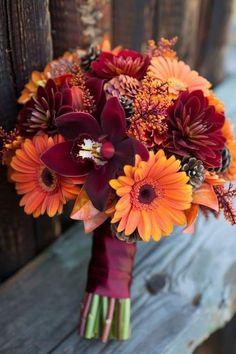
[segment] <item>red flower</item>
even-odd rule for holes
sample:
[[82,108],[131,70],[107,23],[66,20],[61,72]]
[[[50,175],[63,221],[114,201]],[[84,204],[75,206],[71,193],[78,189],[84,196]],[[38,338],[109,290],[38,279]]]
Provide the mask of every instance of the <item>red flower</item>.
[[18,128],[21,135],[26,136],[31,136],[35,134],[40,131],[44,131],[50,134],[56,133],[55,118],[65,113],[73,111],[72,102],[72,95],[71,91],[68,87],[60,91],[54,80],[49,79],[44,87],[39,86],[38,88],[36,97],[32,97],[26,104],[24,108],[20,111],[18,119]]
[[165,149],[179,156],[193,156],[202,161],[207,168],[212,167],[219,167],[221,162],[221,151],[224,147],[225,139],[222,134],[221,130],[225,120],[224,115],[217,112],[214,107],[209,105],[207,98],[205,98],[201,90],[197,90],[190,93],[187,91],[183,92],[172,106],[168,109],[168,120],[169,128],[167,140],[164,145]]
[[139,80],[143,78],[146,73],[150,60],[148,56],[144,56],[139,53],[135,51],[127,50],[122,50],[116,55],[112,53],[106,52],[102,52],[97,60],[92,62],[92,68],[93,72],[92,73],[101,78],[105,79],[109,79],[113,77],[118,76],[121,74],[127,75],[135,78]]
[[126,163],[132,165],[135,160],[135,153],[139,154],[144,160],[148,159],[148,153],[144,146],[137,140],[127,137],[126,132],[126,121],[124,111],[116,97],[113,97],[108,100],[104,107],[101,117],[101,127],[94,117],[89,114],[80,112],[74,112],[66,114],[58,118],[56,122],[59,132],[64,136],[67,141],[54,146],[42,155],[42,160],[48,167],[61,175],[71,177],[87,175],[85,183],[85,189],[95,207],[99,210],[104,210],[110,193],[109,180],[116,176]]

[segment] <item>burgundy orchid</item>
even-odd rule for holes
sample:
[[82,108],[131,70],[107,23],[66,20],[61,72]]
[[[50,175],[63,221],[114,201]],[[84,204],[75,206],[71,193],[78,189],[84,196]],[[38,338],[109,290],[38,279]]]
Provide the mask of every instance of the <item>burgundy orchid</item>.
[[51,148],[42,155],[41,159],[48,167],[61,175],[71,177],[87,175],[85,185],[86,191],[95,207],[99,210],[104,210],[111,190],[108,182],[117,175],[126,164],[134,164],[135,156],[136,153],[140,155],[142,159],[147,160],[149,155],[145,147],[136,139],[130,138],[126,135],[126,122],[124,110],[116,97],[112,97],[106,103],[101,115],[101,126],[94,117],[87,113],[75,112],[65,114],[56,119],[56,123],[59,131],[67,141],[56,145]]
[[135,78],[139,80],[143,78],[146,73],[150,60],[149,56],[144,56],[139,53],[135,51],[129,50],[122,50],[116,55],[112,53],[108,52],[102,52],[97,60],[92,62],[92,74],[95,74],[98,78],[108,79],[112,78],[121,74],[127,75]]

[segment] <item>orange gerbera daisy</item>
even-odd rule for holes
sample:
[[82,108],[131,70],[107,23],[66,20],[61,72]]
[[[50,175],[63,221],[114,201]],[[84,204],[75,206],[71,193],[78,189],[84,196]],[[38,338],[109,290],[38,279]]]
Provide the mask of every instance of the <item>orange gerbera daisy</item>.
[[214,91],[210,91],[210,93],[208,97],[207,97],[209,105],[211,105],[215,107],[216,112],[223,114],[225,109],[224,108],[224,104],[221,100],[217,98],[213,92]]
[[223,177],[227,180],[231,181],[232,182],[236,180],[236,139],[234,134],[233,127],[229,120],[225,118],[225,122],[222,131],[223,136],[226,138],[226,146],[228,149],[230,153],[230,162],[229,166],[226,171],[223,172]]
[[195,90],[202,90],[206,97],[209,93],[209,89],[211,85],[206,79],[202,77],[195,71],[190,69],[190,67],[182,61],[175,59],[165,58],[160,56],[152,58],[151,63],[149,67],[150,71],[154,74],[156,78],[168,83],[169,89],[170,94],[175,98],[178,96],[179,92],[188,89],[190,93]]
[[21,93],[21,95],[18,100],[18,103],[23,104],[24,104],[29,101],[29,100],[31,97],[36,95],[37,90],[39,86],[43,86],[44,87],[48,78],[49,78],[49,74],[50,64],[47,64],[43,72],[35,71],[32,72],[31,77],[29,81],[25,86]]
[[115,207],[115,212],[111,223],[118,223],[117,228],[118,233],[124,231],[125,235],[129,236],[137,229],[141,238],[147,242],[151,237],[158,242],[163,235],[168,236],[173,230],[174,225],[182,225],[186,224],[186,217],[184,211],[190,208],[192,197],[192,188],[188,183],[189,179],[184,172],[179,172],[180,166],[180,161],[173,156],[167,159],[163,150],[159,150],[155,156],[153,152],[150,152],[150,156],[148,161],[142,161],[140,157],[136,157],[136,161],[135,166],[126,165],[124,168],[124,175],[110,181],[111,187],[115,189],[117,194],[120,198]]
[[38,217],[46,212],[50,217],[62,212],[63,206],[69,199],[75,199],[75,198],[79,192],[79,187],[74,184],[84,182],[80,179],[73,179],[60,176],[49,169],[41,162],[40,157],[42,153],[55,144],[63,141],[62,137],[58,135],[54,137],[48,137],[46,134],[44,135],[35,136],[32,140],[26,139],[22,144],[20,149],[17,149],[11,163],[12,170],[11,178],[15,183],[17,193],[23,196],[20,201],[20,206],[24,206],[25,214],[33,214],[34,217]]

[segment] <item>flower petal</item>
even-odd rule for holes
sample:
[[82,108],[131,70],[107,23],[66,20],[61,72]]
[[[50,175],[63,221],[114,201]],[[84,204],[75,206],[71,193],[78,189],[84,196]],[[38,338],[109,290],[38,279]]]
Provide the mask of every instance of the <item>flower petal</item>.
[[123,168],[125,164],[126,165],[134,165],[135,159],[135,152],[134,148],[133,139],[128,138],[116,145],[115,150],[115,154],[112,160],[113,162],[117,167],[118,168]]
[[101,131],[98,123],[94,117],[87,113],[79,112],[71,112],[63,115],[57,118],[56,119],[56,124],[58,128],[58,130],[65,138],[69,140],[77,138],[80,134],[88,134],[95,137],[101,134]]
[[101,125],[103,130],[105,134],[107,134],[112,141],[115,142],[119,141],[126,136],[126,124],[125,113],[121,105],[116,97],[111,97],[107,102],[102,112],[101,119]]
[[90,77],[88,73],[86,76],[86,86],[88,87],[89,91],[95,100],[96,108],[96,110],[94,114],[95,118],[100,117],[101,112],[106,102],[106,99],[104,89],[103,91],[104,80],[97,78]]
[[113,178],[115,174],[114,166],[110,163],[105,165],[99,169],[95,169],[89,173],[89,174],[86,179],[85,185],[84,186],[87,193],[93,204],[98,210],[103,211],[105,208],[111,189],[109,185],[109,180]]
[[80,164],[74,161],[71,154],[71,150],[73,145],[73,141],[67,141],[55,145],[42,154],[41,157],[42,162],[49,168],[59,174],[63,176],[70,177],[82,176],[88,173],[91,167],[91,165],[87,163]]
[[141,160],[147,161],[149,158],[149,153],[145,146],[139,141],[136,139],[132,139],[134,147],[135,153],[136,154],[137,154],[143,159]]

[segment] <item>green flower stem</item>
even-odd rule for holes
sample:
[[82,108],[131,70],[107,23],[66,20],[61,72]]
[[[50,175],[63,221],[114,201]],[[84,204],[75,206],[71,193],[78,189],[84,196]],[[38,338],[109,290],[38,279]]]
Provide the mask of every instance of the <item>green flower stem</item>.
[[87,294],[82,310],[82,320],[80,326],[80,335],[87,339],[96,338],[101,338],[102,341],[105,342],[109,339],[123,340],[127,340],[130,335],[130,311],[131,303],[129,298],[125,299],[116,299],[98,295],[96,294]]
[[94,331],[96,318],[99,302],[99,295],[95,294],[93,296],[91,305],[89,313],[87,319],[86,327],[84,337],[88,339],[94,338]]
[[130,334],[130,312],[131,314],[130,307],[130,299],[125,299],[120,301],[122,301],[121,307],[122,309],[122,318],[120,322],[121,323],[123,328],[122,327],[121,338],[119,339],[123,340],[127,340],[129,338]]
[[101,305],[102,298],[99,296],[98,300],[98,304],[96,313],[96,317],[94,327],[94,336],[95,338],[99,338],[100,334],[100,318],[102,306]]

